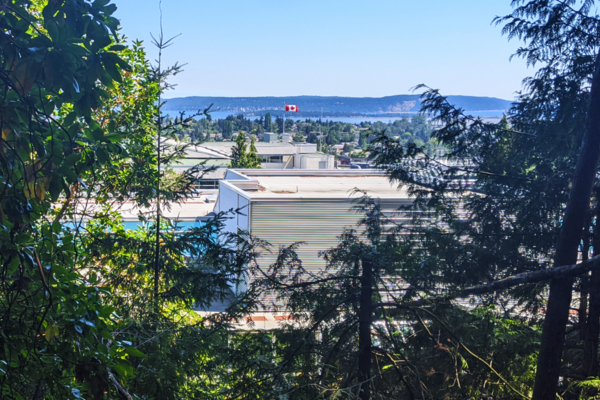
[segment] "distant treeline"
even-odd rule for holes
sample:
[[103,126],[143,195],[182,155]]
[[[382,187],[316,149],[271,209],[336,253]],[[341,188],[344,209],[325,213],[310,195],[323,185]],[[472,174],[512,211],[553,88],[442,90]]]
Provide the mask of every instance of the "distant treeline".
[[[168,99],[165,105],[165,110],[196,111],[207,107],[212,104],[214,109],[226,112],[262,115],[268,113],[281,112],[285,104],[292,104],[297,105],[303,118],[312,117],[319,117],[321,112],[330,117],[337,116],[358,116],[384,114],[388,116],[400,116],[404,113],[411,113],[418,112],[420,108],[420,95],[397,95],[378,98],[332,97],[309,96],[271,97],[202,97],[198,96]],[[487,97],[463,96],[448,96],[449,102],[468,111],[495,111],[509,109],[511,101]]]
[[[433,149],[437,146],[429,139],[434,127],[424,115],[415,115],[411,117],[405,116],[391,123],[363,121],[357,124],[320,119],[285,119],[285,132],[290,134],[294,142],[318,143],[320,151],[331,152],[331,146],[344,143],[344,152],[363,151],[367,149],[369,141],[369,133],[376,131],[385,131],[388,136],[396,138],[403,144],[410,142]],[[263,117],[256,119],[250,119],[240,114],[236,116],[231,115],[224,119],[212,120],[205,118],[193,121],[190,126],[179,133],[180,139],[197,142],[204,141],[216,141],[231,140],[237,132],[242,131],[252,135],[259,135],[265,132],[283,133],[283,119],[279,115],[274,118],[268,113]]]

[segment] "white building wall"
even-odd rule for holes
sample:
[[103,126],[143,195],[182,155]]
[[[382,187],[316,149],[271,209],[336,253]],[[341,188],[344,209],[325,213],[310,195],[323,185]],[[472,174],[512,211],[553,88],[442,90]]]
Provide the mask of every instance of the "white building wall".
[[237,227],[246,231],[250,229],[249,223],[251,212],[250,202],[244,197],[238,194],[238,206],[240,210],[237,215]]
[[260,265],[265,267],[274,262],[280,246],[287,246],[296,242],[306,242],[298,250],[298,254],[305,268],[309,271],[316,273],[326,265],[319,256],[319,252],[337,246],[339,237],[345,228],[355,228],[360,218],[352,209],[352,204],[350,200],[305,200],[281,201],[262,201],[253,202],[252,209],[251,231],[253,235],[260,239],[265,240],[273,245],[271,254],[263,254],[260,259]]
[[[217,212],[226,212],[232,209],[234,210],[238,208],[238,193],[233,190],[226,185],[221,180],[219,187],[219,197],[216,209]],[[230,232],[234,233],[237,232],[237,216],[234,214],[230,214],[224,222],[224,229],[226,232]]]
[[299,154],[295,156],[294,163],[294,168],[299,169],[334,169],[334,157],[330,155],[322,154]]
[[[220,181],[219,198],[215,208],[215,212],[226,212],[230,210],[235,210],[226,216],[227,218],[224,222],[223,234],[232,233],[237,234],[240,229],[250,231],[251,205],[249,200],[225,184],[224,181]],[[243,292],[247,289],[248,281],[247,275],[237,286],[231,285],[231,289],[235,294]],[[231,178],[237,178],[234,173]]]

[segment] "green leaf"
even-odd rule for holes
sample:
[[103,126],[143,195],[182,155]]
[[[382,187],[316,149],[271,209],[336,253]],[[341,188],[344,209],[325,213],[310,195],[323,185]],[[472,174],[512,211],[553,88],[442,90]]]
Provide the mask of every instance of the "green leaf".
[[122,82],[122,78],[120,73],[117,67],[117,64],[115,60],[110,57],[106,56],[114,53],[104,53],[103,56],[103,66],[106,71],[113,80],[118,82],[120,83]]
[[92,130],[92,137],[97,140],[102,140],[104,137],[104,130],[100,128],[99,128]]
[[73,153],[66,157],[62,164],[62,166],[67,167],[69,167],[73,165],[81,159],[81,154],[79,153]]
[[20,262],[20,258],[18,256],[14,256],[12,260],[10,262],[8,266],[8,275],[10,276],[16,271],[18,267]]
[[59,335],[59,329],[57,325],[55,324],[51,324],[46,328],[45,335],[45,339],[50,342],[51,341]]
[[132,375],[134,371],[129,361],[122,359],[117,359],[117,363],[113,366],[113,368],[120,376],[125,377]]
[[143,358],[146,358],[147,356],[135,347],[126,347],[126,350],[129,355],[132,356]]
[[60,233],[62,228],[62,226],[60,222],[58,221],[54,221],[52,224],[52,231],[55,233]]
[[117,10],[117,6],[115,4],[111,4],[107,6],[106,5],[104,12],[105,15],[111,15]]
[[46,30],[47,30],[49,35],[53,42],[59,40],[59,33],[58,28],[55,22],[51,20],[45,25]]
[[99,10],[103,7],[107,5],[110,1],[111,0],[95,0],[93,3],[92,8],[95,10]]

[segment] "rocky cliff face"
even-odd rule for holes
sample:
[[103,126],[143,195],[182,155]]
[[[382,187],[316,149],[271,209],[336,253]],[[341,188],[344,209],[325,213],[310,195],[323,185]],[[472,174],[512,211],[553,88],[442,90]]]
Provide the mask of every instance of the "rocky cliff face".
[[396,103],[389,106],[387,108],[384,112],[393,112],[395,113],[399,112],[403,112],[418,111],[418,102],[415,100],[411,101],[405,101]]

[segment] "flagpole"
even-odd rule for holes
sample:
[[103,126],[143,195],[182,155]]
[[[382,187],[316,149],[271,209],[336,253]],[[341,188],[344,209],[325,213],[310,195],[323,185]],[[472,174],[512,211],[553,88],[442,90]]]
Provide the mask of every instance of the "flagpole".
[[285,108],[286,108],[284,103],[283,118],[283,122],[282,135],[285,134]]

